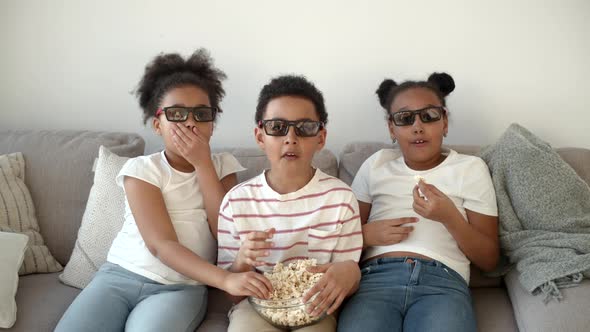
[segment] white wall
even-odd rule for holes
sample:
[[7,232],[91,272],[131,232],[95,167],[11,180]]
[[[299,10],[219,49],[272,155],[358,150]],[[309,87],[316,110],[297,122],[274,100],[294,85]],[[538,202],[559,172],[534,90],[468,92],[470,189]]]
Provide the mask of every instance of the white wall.
[[498,137],[511,122],[518,122],[555,146],[578,146],[590,148],[590,0],[544,1],[464,1],[458,0],[436,1],[278,1],[158,1],[0,0],[0,128],[80,129],[139,132],[148,139],[148,151],[155,149],[158,141],[142,124],[136,100],[132,94],[146,64],[156,53],[175,51],[187,55],[200,46],[207,47],[229,78],[225,84],[227,95],[223,102],[225,111],[212,141],[213,147],[232,146],[253,146],[253,118],[258,91],[271,77],[285,73],[305,73],[324,93],[329,114],[328,147],[337,153],[345,143],[354,140],[388,140],[386,127],[373,90],[385,76],[398,80],[425,79],[432,71],[448,71],[456,79],[457,88],[448,100],[452,115],[448,144],[490,144]]

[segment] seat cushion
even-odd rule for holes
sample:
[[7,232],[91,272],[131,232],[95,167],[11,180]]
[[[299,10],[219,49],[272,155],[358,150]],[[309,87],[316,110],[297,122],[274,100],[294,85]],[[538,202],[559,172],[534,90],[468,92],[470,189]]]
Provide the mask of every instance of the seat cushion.
[[213,288],[209,288],[207,313],[204,320],[196,332],[226,332],[229,324],[228,312],[231,309],[232,303],[223,291]]
[[513,269],[505,276],[505,281],[512,304],[515,317],[517,323],[520,331],[588,331],[590,326],[590,317],[589,313],[590,303],[590,280],[586,279],[581,282],[577,287],[559,289],[563,297],[561,301],[552,300],[545,305],[543,301],[543,294],[534,296],[524,289],[518,278],[518,271]]
[[[66,286],[59,282],[58,278],[59,273],[50,274],[34,274],[20,277],[16,300],[18,310],[16,323],[12,328],[2,331],[19,332],[48,332],[53,331],[61,317],[71,303],[80,292],[77,288]],[[215,289],[209,289],[207,314],[204,321],[196,331],[201,332],[225,332],[229,323],[227,314],[232,304],[222,291]]]
[[471,288],[473,301],[478,327],[478,331],[483,332],[519,332],[517,326],[509,297],[504,287],[492,287],[488,288]]
[[17,317],[15,325],[6,331],[17,332],[27,332],[34,331],[36,332],[53,331],[62,315],[70,304],[80,291],[78,289],[61,284],[58,279],[59,272],[49,274],[35,274],[24,276],[20,278],[16,297],[17,309]]

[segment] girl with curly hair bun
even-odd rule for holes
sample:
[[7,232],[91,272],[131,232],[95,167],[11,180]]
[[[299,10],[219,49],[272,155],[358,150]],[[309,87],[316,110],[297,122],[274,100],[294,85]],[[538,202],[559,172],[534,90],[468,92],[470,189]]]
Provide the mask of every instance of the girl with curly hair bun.
[[226,74],[215,67],[206,49],[199,49],[186,59],[177,54],[162,54],[155,57],[146,67],[137,91],[144,123],[151,119],[155,133],[162,137],[165,148],[161,152],[129,159],[119,173],[115,182],[125,190],[125,220],[109,251],[106,263],[99,269],[94,278],[70,306],[56,327],[57,331],[195,331],[205,316],[207,304],[207,285],[219,288],[235,296],[267,297],[272,287],[267,279],[255,272],[233,273],[215,266],[217,246],[216,242],[218,213],[223,195],[237,183],[236,172],[244,169],[230,153],[211,154],[209,143],[216,121],[221,113],[220,102],[225,93],[221,83]]

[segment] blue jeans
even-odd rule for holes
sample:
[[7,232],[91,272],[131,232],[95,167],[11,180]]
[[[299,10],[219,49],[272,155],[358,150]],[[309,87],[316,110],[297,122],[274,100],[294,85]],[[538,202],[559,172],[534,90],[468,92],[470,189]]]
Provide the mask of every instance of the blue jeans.
[[467,283],[457,272],[437,261],[407,257],[406,258],[374,258],[361,264],[361,279],[359,289],[345,304],[339,316],[338,331],[361,331],[365,332],[380,331],[476,331],[476,323],[469,290]]
[[91,282],[78,296],[63,315],[55,330],[59,332],[102,331],[194,331],[202,321],[206,312],[207,298],[207,288],[202,285],[164,285],[129,271],[115,264],[106,262],[98,271]]

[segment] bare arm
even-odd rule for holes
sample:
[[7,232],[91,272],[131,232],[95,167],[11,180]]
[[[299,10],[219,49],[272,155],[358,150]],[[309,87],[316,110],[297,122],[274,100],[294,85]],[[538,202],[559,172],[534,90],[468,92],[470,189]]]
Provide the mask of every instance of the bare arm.
[[213,237],[217,240],[218,224],[218,215],[221,202],[224,196],[231,188],[237,184],[237,176],[233,174],[228,175],[219,181],[211,156],[211,152],[208,140],[197,128],[189,129],[183,125],[177,124],[173,137],[174,143],[183,157],[195,168],[197,180],[201,187],[203,192],[203,196],[207,219]]
[[372,204],[360,201],[358,201],[359,209],[359,213],[362,226],[363,225],[365,225],[367,223],[370,213],[372,205]]
[[203,163],[196,171],[198,181],[203,191],[203,196],[207,219],[211,232],[214,238],[217,239],[218,225],[218,218],[219,210],[223,197],[231,188],[237,184],[237,177],[235,173],[226,176],[220,181],[217,177],[212,161],[209,158],[209,162]]
[[468,210],[465,211],[469,222],[465,222],[464,218],[460,214],[445,224],[446,227],[457,242],[460,248],[470,260],[472,262],[484,271],[490,271],[494,269],[498,262],[499,256],[498,222],[497,217],[485,215]]
[[210,263],[180,244],[167,211],[160,189],[148,183],[133,177],[125,177],[124,184],[126,196],[140,233],[149,251],[166,265],[178,272],[192,279],[208,285],[223,289],[223,283],[229,272],[222,269]]
[[[415,187],[413,192],[414,198],[414,203],[413,208],[419,214],[427,218],[441,222],[447,229],[457,242],[459,247],[468,258],[472,262],[484,271],[489,271],[495,268],[499,258],[498,222],[497,217],[480,214],[466,209],[467,221],[462,215],[451,200],[434,186],[420,181],[418,186]],[[421,198],[418,187],[427,198],[428,199]]]

